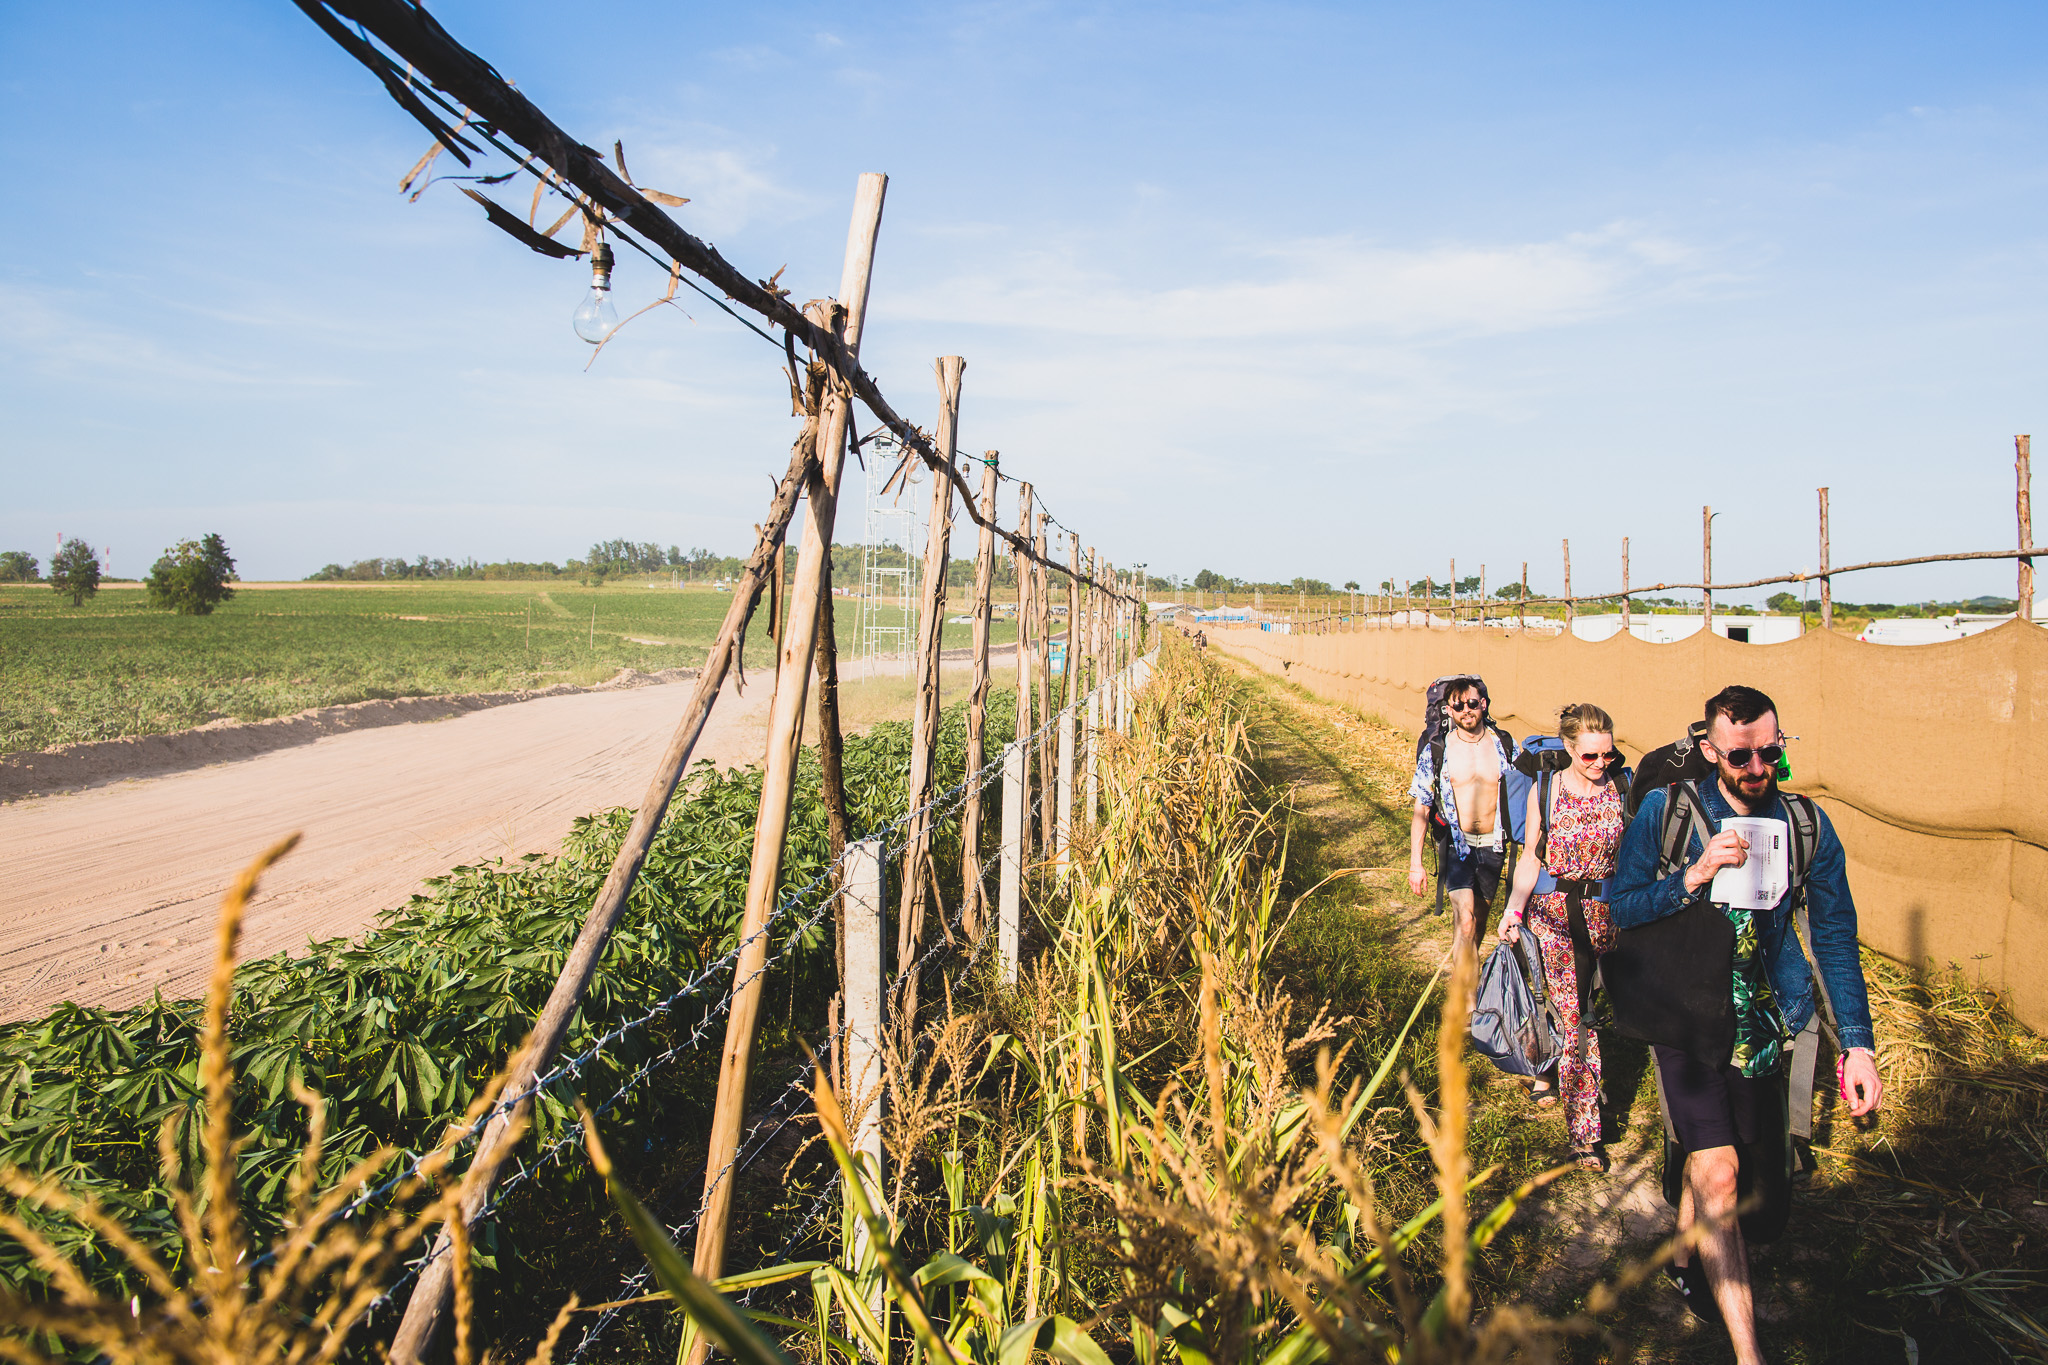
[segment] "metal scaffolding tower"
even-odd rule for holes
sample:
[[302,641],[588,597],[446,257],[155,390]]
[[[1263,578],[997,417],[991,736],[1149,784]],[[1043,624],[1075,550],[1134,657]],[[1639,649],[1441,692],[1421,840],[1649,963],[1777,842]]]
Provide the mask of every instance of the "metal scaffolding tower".
[[885,433],[868,442],[865,466],[865,515],[859,622],[854,653],[871,674],[877,662],[908,660],[915,646],[925,535],[923,520],[916,510],[921,499],[904,495],[922,486],[927,474],[921,461],[914,461],[893,496],[885,499],[880,491],[904,453],[898,443]]

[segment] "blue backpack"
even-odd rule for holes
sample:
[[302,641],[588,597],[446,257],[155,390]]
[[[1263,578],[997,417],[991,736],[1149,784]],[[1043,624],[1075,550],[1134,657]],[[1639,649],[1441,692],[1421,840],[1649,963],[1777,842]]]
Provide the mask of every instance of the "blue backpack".
[[[1512,828],[1518,841],[1526,845],[1541,865],[1545,864],[1552,801],[1551,790],[1555,774],[1568,768],[1572,761],[1571,751],[1560,737],[1553,735],[1531,735],[1524,738],[1514,758],[1512,768],[1520,780],[1518,785],[1511,777],[1508,798],[1515,802]],[[1622,798],[1625,821],[1632,811],[1629,795],[1634,776],[1632,767],[1624,766],[1610,776]],[[1526,808],[1532,787],[1538,792],[1540,824],[1533,841],[1525,838]],[[1554,889],[1546,864],[1540,875],[1536,895]]]

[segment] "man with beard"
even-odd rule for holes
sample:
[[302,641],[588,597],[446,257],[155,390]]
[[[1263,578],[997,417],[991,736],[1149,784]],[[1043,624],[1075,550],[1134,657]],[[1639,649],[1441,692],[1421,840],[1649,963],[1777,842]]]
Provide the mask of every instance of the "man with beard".
[[1407,877],[1413,895],[1424,895],[1428,882],[1422,851],[1432,809],[1439,812],[1446,826],[1439,874],[1454,910],[1456,942],[1478,943],[1502,875],[1507,840],[1506,823],[1501,806],[1504,782],[1512,757],[1512,742],[1488,722],[1488,694],[1477,677],[1453,680],[1443,699],[1449,723],[1441,740],[1442,772],[1434,770],[1435,741],[1421,747],[1412,781],[1411,858]]
[[[1736,926],[1730,985],[1734,1000],[1735,1040],[1732,1056],[1714,1066],[1675,1046],[1655,1045],[1667,1120],[1686,1159],[1678,1219],[1682,1231],[1699,1222],[1709,1225],[1696,1250],[1679,1251],[1674,1279],[1701,1315],[1710,1294],[1729,1332],[1738,1365],[1760,1365],[1745,1241],[1736,1218],[1740,1146],[1759,1141],[1759,1111],[1769,1112],[1763,1087],[1777,1084],[1790,1040],[1815,1012],[1815,971],[1832,1005],[1843,1050],[1841,1088],[1854,1116],[1875,1112],[1882,1097],[1866,990],[1858,956],[1856,911],[1847,885],[1843,848],[1826,815],[1812,806],[1819,833],[1802,880],[1815,960],[1810,969],[1791,924],[1802,885],[1789,885],[1775,906],[1751,910],[1711,900]],[[1618,931],[1653,923],[1710,896],[1717,871],[1747,864],[1751,844],[1725,822],[1739,816],[1791,825],[1785,802],[1805,799],[1779,793],[1775,772],[1786,743],[1771,698],[1751,687],[1729,686],[1706,702],[1703,753],[1715,765],[1716,776],[1647,793],[1624,837],[1609,907]],[[1701,817],[1687,837],[1682,865],[1660,877],[1667,809],[1675,801],[1693,804]],[[1723,970],[1716,964],[1699,961],[1700,972]]]

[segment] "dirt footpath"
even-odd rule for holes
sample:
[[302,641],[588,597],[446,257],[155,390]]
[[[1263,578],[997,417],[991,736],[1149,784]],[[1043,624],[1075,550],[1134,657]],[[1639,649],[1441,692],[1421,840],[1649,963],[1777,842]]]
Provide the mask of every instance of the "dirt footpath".
[[[300,848],[270,873],[248,919],[242,944],[245,958],[300,948],[308,939],[357,934],[432,878],[459,864],[555,849],[575,818],[612,806],[636,805],[692,689],[669,685],[551,696],[462,713],[431,723],[351,730],[234,761],[0,804],[0,1019],[34,1018],[63,1000],[110,1007],[138,1003],[160,986],[168,995],[197,995],[204,985],[220,893],[234,873],[262,848],[295,829],[304,835]],[[740,698],[729,687],[714,708],[695,755],[725,766],[760,762],[771,680],[758,675]]]

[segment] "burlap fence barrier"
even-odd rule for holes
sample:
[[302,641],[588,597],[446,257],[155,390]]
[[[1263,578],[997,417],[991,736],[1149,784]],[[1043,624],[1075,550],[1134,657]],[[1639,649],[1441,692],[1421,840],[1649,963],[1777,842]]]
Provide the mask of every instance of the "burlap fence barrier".
[[2001,991],[2020,1019],[2037,1031],[2048,1025],[2048,741],[2048,632],[2014,621],[1958,642],[1912,647],[1869,645],[1818,630],[1781,645],[1752,645],[1702,633],[1673,644],[1650,644],[1625,635],[1598,642],[1491,629],[1369,629],[1350,634],[1298,636],[1250,629],[1211,629],[1211,643],[1316,694],[1417,732],[1431,679],[1467,672],[1486,678],[1496,718],[1516,736],[1555,732],[1557,711],[1570,702],[1595,702],[1615,717],[1617,742],[1632,758],[1682,735],[1709,696],[1731,682],[1757,687],[1777,701],[1793,767],[1791,788],[1819,799],[1843,840],[1864,943],[1915,968],[1958,966],[1972,979]]

